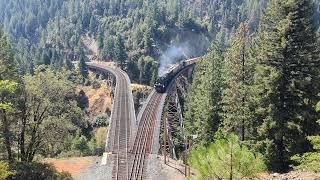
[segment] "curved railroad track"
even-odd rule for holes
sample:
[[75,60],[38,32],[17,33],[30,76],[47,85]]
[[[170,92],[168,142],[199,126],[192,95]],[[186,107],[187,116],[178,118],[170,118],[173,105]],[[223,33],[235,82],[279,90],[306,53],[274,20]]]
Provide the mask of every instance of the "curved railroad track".
[[132,92],[130,86],[130,81],[125,72],[119,69],[115,69],[101,65],[92,63],[87,63],[89,68],[96,70],[97,73],[102,73],[106,72],[110,73],[114,76],[116,80],[116,84],[114,92],[114,98],[112,107],[110,128],[109,128],[106,146],[106,152],[112,152],[111,159],[113,159],[112,179],[121,180],[127,180],[129,173],[129,168],[128,163],[130,160],[128,152],[130,146],[131,138],[132,131],[135,125],[133,122],[135,122],[135,115],[134,111],[133,104]]
[[132,153],[132,163],[130,172],[129,177],[130,180],[139,180],[144,179],[144,175],[145,161],[146,157],[151,151],[154,129],[155,129],[157,109],[159,108],[161,97],[162,99],[162,94],[161,94],[154,92],[154,93],[151,98],[147,105],[145,110],[142,115],[141,122],[140,120],[139,126],[135,140],[131,153]]
[[115,122],[115,126],[113,146],[113,150],[112,152],[115,156],[114,166],[113,171],[113,178],[117,180],[121,180],[128,179],[128,159],[129,161],[128,154],[128,148],[130,137],[130,120],[128,112],[129,108],[128,104],[129,100],[127,95],[125,94],[128,92],[128,88],[127,83],[123,74],[124,73],[120,73],[118,76],[118,80],[119,86],[121,89],[119,88],[117,92],[118,94],[119,99],[115,100],[119,102],[114,104],[119,107],[116,108],[121,110],[121,112],[117,114],[119,120]]
[[[112,171],[112,179],[121,180],[141,180],[146,178],[145,176],[146,160],[151,152],[153,144],[155,130],[157,125],[157,116],[162,109],[161,104],[165,95],[166,94],[161,94],[154,91],[150,95],[146,104],[138,117],[139,121],[138,129],[136,129],[137,123],[134,111],[132,93],[130,86],[130,81],[127,75],[122,71],[118,69],[114,69],[96,64],[88,63],[88,66],[99,71],[107,71],[114,75],[116,79],[116,83],[115,92],[111,116],[111,122],[107,140],[106,151],[108,152],[112,152],[112,156],[114,164]],[[135,138],[133,143],[132,138]],[[177,76],[183,72],[180,72]],[[155,136],[157,136],[156,132]]]

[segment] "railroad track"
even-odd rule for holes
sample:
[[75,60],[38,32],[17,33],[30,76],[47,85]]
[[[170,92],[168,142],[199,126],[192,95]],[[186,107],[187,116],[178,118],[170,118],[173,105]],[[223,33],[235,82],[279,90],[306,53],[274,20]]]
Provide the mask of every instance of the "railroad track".
[[128,162],[129,158],[128,151],[130,142],[131,132],[131,121],[135,122],[133,103],[130,85],[130,81],[124,72],[118,69],[114,69],[109,67],[93,63],[87,63],[89,67],[96,72],[102,74],[107,72],[112,74],[116,80],[115,93],[112,107],[110,128],[108,132],[108,138],[106,144],[106,152],[113,152],[111,157],[114,161],[114,165],[112,171],[112,179],[121,180],[128,180]]
[[117,91],[119,99],[115,100],[118,102],[116,104],[117,108],[115,109],[121,110],[116,113],[116,115],[118,120],[115,123],[113,150],[112,152],[115,156],[115,158],[113,170],[113,179],[120,180],[127,180],[128,178],[128,159],[129,161],[128,154],[128,147],[130,139],[130,118],[129,113],[127,113],[129,110],[129,104],[128,106],[129,99],[127,94],[128,90],[128,88],[127,83],[123,74],[119,73],[117,76],[119,85]]
[[[107,152],[112,152],[112,156],[114,160],[114,165],[112,171],[112,179],[121,180],[140,180],[145,179],[144,173],[146,158],[151,152],[152,146],[153,144],[154,132],[157,121],[157,114],[160,109],[160,105],[163,95],[154,91],[140,117],[140,113],[138,117],[140,119],[138,129],[136,129],[136,119],[134,111],[132,95],[130,87],[130,80],[123,71],[107,67],[92,63],[88,63],[89,67],[101,72],[108,72],[112,74],[116,77],[116,84],[115,97],[113,105],[111,118],[112,118],[110,128],[108,132],[108,136],[106,148]],[[132,139],[136,133],[134,144]],[[131,149],[129,154],[128,149]]]
[[130,172],[129,177],[130,180],[139,180],[144,179],[144,174],[145,160],[147,156],[151,151],[154,129],[155,129],[157,110],[159,107],[162,96],[163,95],[155,92],[152,96],[146,107],[145,111],[143,112],[142,116],[137,133],[134,144],[131,151],[132,155],[132,163]]

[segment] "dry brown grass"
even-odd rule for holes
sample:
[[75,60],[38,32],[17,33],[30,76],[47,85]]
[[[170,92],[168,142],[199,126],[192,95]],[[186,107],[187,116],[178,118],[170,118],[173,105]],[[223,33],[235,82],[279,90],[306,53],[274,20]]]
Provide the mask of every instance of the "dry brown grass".
[[138,84],[131,84],[132,91],[135,91],[133,92],[138,91],[148,91],[152,89],[152,88],[153,87],[144,85]]
[[98,127],[100,128],[96,128],[94,133],[95,139],[96,137],[97,143],[98,145],[102,145],[103,148],[105,145],[105,143],[107,136],[108,129],[105,127]]
[[89,106],[87,109],[91,117],[92,117],[105,112],[107,108],[111,109],[112,104],[111,93],[111,89],[104,84],[106,84],[105,82],[101,82],[101,87],[97,89],[94,89],[90,86],[79,87],[79,89],[82,89],[85,93],[88,98],[89,102]]
[[52,163],[55,168],[60,172],[65,171],[69,172],[72,176],[73,177],[77,176],[78,175],[87,168],[91,165],[95,163],[96,159],[96,157],[91,156],[89,157],[77,157],[62,159],[47,159],[46,162],[48,163]]

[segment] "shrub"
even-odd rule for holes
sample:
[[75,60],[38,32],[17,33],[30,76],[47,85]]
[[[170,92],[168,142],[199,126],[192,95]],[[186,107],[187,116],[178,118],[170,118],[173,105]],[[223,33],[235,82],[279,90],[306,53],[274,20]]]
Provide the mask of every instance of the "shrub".
[[72,179],[70,173],[66,172],[57,172],[57,170],[51,164],[35,162],[13,162],[15,163],[10,164],[10,169],[15,171],[16,173],[12,175],[9,176],[10,179],[21,179],[25,180],[42,179],[44,180],[49,179],[47,180],[55,179],[62,180]]
[[16,173],[14,171],[9,169],[9,165],[8,162],[2,161],[0,161],[0,180],[3,180],[7,178],[8,176],[13,175]]
[[78,150],[80,153],[80,155],[88,155],[90,154],[90,150],[88,145],[88,141],[86,137],[82,135],[83,136],[81,136],[73,141],[72,148],[74,150]]
[[95,132],[94,136],[88,143],[89,148],[91,152],[91,155],[97,155],[101,156],[103,154],[105,146],[105,140],[107,132],[107,128],[103,127],[101,128],[97,128],[96,132]]
[[103,147],[101,147],[100,143],[99,145],[96,138],[95,137],[91,139],[88,143],[89,148],[91,152],[91,155],[96,155],[100,156],[102,155],[104,151]]
[[111,110],[108,106],[105,111],[105,112],[109,117],[111,114]]
[[89,105],[89,100],[84,91],[82,90],[81,89],[77,98],[78,106],[82,109],[84,109],[88,107]]
[[320,136],[309,136],[308,139],[313,146],[314,151],[312,152],[307,152],[302,155],[295,155],[290,159],[297,163],[297,165],[292,165],[293,168],[298,169],[306,170],[316,172],[316,173],[320,172]]
[[85,85],[83,86],[90,86],[91,85],[91,81],[89,79],[85,79],[83,84]]
[[81,154],[79,150],[76,150],[72,149],[74,150],[65,151],[61,152],[58,156],[58,158],[64,158],[77,157],[81,156]]
[[104,127],[108,126],[108,117],[105,115],[100,115],[96,117],[95,120],[94,124],[92,125],[95,127]]
[[99,89],[101,86],[100,82],[99,82],[96,80],[92,81],[92,85],[91,83],[93,89]]

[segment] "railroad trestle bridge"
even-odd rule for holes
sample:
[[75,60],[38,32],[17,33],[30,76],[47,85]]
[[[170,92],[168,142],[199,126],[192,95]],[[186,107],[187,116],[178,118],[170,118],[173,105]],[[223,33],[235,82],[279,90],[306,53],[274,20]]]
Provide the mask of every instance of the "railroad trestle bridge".
[[[154,89],[150,94],[137,116],[135,116],[133,99],[130,84],[130,80],[127,74],[123,70],[112,68],[98,64],[91,63],[87,63],[89,70],[103,76],[107,81],[108,85],[112,87],[113,91],[113,100],[110,119],[110,124],[106,141],[105,155],[102,160],[102,164],[113,163],[112,177],[115,179],[127,180],[146,179],[147,162],[149,154],[168,153],[171,158],[176,158],[176,149],[175,142],[179,135],[178,131],[182,128],[183,123],[182,108],[184,99],[186,95],[187,87],[190,81],[195,65],[190,65],[181,70],[172,81],[168,87],[166,93],[157,93]],[[165,131],[167,139],[162,138]]]

